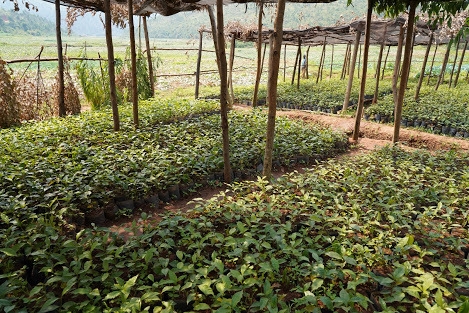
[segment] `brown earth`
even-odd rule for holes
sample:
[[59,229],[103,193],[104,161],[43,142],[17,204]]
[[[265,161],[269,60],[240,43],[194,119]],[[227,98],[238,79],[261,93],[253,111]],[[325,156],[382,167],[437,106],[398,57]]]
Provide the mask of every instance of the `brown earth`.
[[[469,141],[467,140],[432,134],[416,130],[404,128],[400,130],[400,146],[409,149],[424,149],[432,151],[442,150],[457,149],[461,151],[469,151]],[[377,148],[392,144],[392,139],[394,128],[392,124],[379,124],[362,120],[360,126],[360,134],[358,142],[353,143],[352,148],[346,153],[338,157],[354,156],[358,154],[367,153]],[[314,123],[344,132],[351,137],[352,135],[355,123],[355,118],[337,115],[322,114],[315,112],[292,110],[279,110],[276,115],[302,120],[308,122]],[[186,211],[195,207],[194,198],[209,199],[227,189],[227,186],[222,184],[198,190],[196,194],[187,198],[171,202],[156,210],[146,210],[153,215],[144,223],[154,223],[160,221],[163,213],[170,211]],[[109,227],[114,231],[126,238],[136,231],[138,232],[143,222],[139,221],[140,211],[132,217],[128,218],[123,218],[113,222]],[[283,168],[274,173],[274,176],[279,176],[289,171],[296,170],[301,172],[301,167],[297,167],[287,169]],[[251,108],[241,105],[235,105],[235,110],[248,110]],[[129,231],[134,222],[135,231]]]

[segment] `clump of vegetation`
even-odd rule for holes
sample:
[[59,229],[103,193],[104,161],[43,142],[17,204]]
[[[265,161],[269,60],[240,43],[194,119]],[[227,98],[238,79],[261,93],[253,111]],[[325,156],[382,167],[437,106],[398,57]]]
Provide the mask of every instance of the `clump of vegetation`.
[[11,70],[7,66],[6,62],[0,59],[0,128],[6,128],[15,125],[19,124],[20,120],[19,104],[16,97],[15,88],[15,83],[12,79],[11,74]]
[[[69,61],[65,57],[64,62],[64,97],[65,111],[67,115],[79,114],[81,110],[81,105],[79,95],[74,83],[74,79],[70,76],[70,65]],[[59,108],[58,99],[58,77],[56,77],[56,81],[52,87],[53,98],[52,102],[54,105],[54,115],[58,115],[58,106]]]

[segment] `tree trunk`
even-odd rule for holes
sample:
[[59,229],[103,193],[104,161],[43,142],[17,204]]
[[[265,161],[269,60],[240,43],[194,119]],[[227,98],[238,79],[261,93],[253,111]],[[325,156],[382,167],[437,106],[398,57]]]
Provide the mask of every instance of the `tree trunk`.
[[[385,39],[385,35],[381,44],[377,63],[377,67],[375,75],[376,82],[375,87],[374,96],[372,102],[373,103],[377,103],[378,96],[379,90],[380,75],[381,69],[381,65],[384,48]],[[386,28],[384,32],[386,36]]]
[[447,49],[444,58],[441,71],[439,77],[439,78],[435,87],[435,90],[438,90],[440,84],[443,83],[447,64],[448,62],[453,36],[451,36],[451,39],[447,46]]
[[231,183],[231,172],[229,148],[229,129],[227,113],[228,112],[227,93],[228,88],[227,83],[227,64],[225,52],[224,26],[223,5],[223,0],[217,0],[217,34],[216,32],[218,50],[217,48],[220,73],[220,105],[223,148],[224,172],[224,179],[226,183]]
[[419,99],[419,95],[422,83],[424,78],[426,66],[432,43],[433,39],[434,33],[432,32],[427,46],[421,70],[418,83],[416,89],[414,99],[417,100]]
[[459,48],[460,40],[461,37],[459,37],[457,42],[456,47],[455,55],[453,65],[451,72],[449,84],[448,85],[450,89],[452,84],[453,79],[454,71],[455,70],[457,61]]
[[267,93],[268,105],[269,109],[267,122],[266,141],[263,168],[263,176],[269,180],[271,179],[273,147],[274,142],[275,130],[276,109],[278,76],[283,33],[283,24],[286,0],[278,0],[276,17],[274,27],[274,31],[271,35],[273,43],[271,50],[270,49],[269,64],[268,87]]
[[353,85],[354,73],[357,56],[359,41],[360,43],[361,31],[357,29],[354,47],[352,57],[352,59],[350,63],[349,76],[348,83],[345,95],[345,97],[342,110],[345,111],[347,110],[350,99],[352,87]]
[[196,74],[195,91],[195,99],[198,99],[199,97],[200,80],[201,62],[202,55],[203,39],[203,32],[201,31],[199,31],[199,41],[198,54],[196,70]]
[[64,73],[63,52],[62,48],[61,25],[60,2],[60,0],[55,0],[56,18],[56,35],[57,41],[58,63],[58,80],[59,86],[58,95],[58,113],[60,117],[66,116],[65,99],[65,94]]
[[370,36],[371,22],[373,9],[372,2],[374,0],[368,0],[368,5],[366,26],[365,35],[364,49],[363,56],[363,65],[359,97],[355,119],[355,124],[353,136],[353,141],[358,141],[360,126],[361,119],[363,114],[364,100],[366,81],[367,76],[368,58],[370,42]]
[[402,50],[404,35],[404,26],[400,24],[400,30],[399,34],[398,45],[396,53],[396,57],[394,69],[393,74],[392,88],[393,94],[394,103],[397,103],[398,94],[397,83],[398,85],[398,80],[400,69]]
[[456,77],[454,83],[454,87],[458,86],[457,85],[458,80],[464,58],[466,49],[467,49],[468,42],[466,39],[465,43],[461,56],[460,61],[458,66],[458,70],[456,74]]
[[261,66],[263,58],[261,61],[262,53],[262,25],[263,7],[263,3],[264,2],[260,1],[259,6],[258,26],[257,55],[257,66],[256,77],[252,102],[254,107],[255,102],[257,105],[260,81],[262,72]]
[[148,65],[149,79],[151,90],[151,97],[154,97],[155,90],[154,87],[154,81],[153,64],[152,60],[150,43],[148,30],[146,16],[143,16],[143,23],[145,42],[146,46],[147,60]]
[[106,39],[108,54],[108,68],[110,84],[110,98],[112,110],[113,118],[114,131],[120,131],[120,125],[118,109],[117,96],[115,78],[115,65],[113,45],[112,37],[111,24],[110,4],[110,0],[104,0],[103,4],[105,13],[105,23]]
[[400,83],[397,102],[395,105],[394,131],[393,138],[393,143],[397,143],[399,140],[400,125],[402,116],[402,109],[406,88],[410,68],[412,45],[413,35],[415,16],[416,7],[419,2],[411,0],[410,3],[410,7],[408,17],[408,23],[404,53],[404,58],[402,68],[403,68],[402,75]]
[[138,106],[138,94],[137,77],[136,54],[135,33],[134,29],[133,14],[133,7],[132,0],[128,0],[128,15],[129,21],[130,43],[131,64],[132,84],[132,93],[133,115],[134,127],[137,128],[139,127]]
[[427,85],[429,85],[430,79],[432,75],[432,72],[436,55],[438,48],[438,43],[435,43],[435,48],[434,53],[433,55],[431,64],[429,73],[427,81]]

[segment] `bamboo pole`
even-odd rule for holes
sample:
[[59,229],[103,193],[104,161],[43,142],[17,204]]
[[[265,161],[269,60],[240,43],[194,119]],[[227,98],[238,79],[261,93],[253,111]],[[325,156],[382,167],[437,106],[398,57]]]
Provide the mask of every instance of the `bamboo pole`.
[[398,97],[397,101],[395,105],[394,129],[393,137],[392,142],[396,144],[399,140],[400,125],[402,116],[402,108],[410,69],[411,55],[413,35],[415,17],[415,13],[418,2],[413,0],[411,0],[409,5],[408,24],[408,28],[406,36],[406,40],[404,53],[404,57],[402,67],[403,70],[399,88]]
[[453,65],[451,72],[449,84],[448,85],[450,89],[452,84],[453,79],[454,71],[455,70],[457,61],[459,48],[460,40],[461,37],[458,37],[458,42],[457,40],[455,55]]
[[432,72],[436,55],[438,48],[438,44],[439,43],[435,42],[435,48],[434,53],[433,55],[431,64],[429,73],[427,81],[427,85],[429,84],[431,76],[432,76]]
[[258,28],[257,51],[257,67],[255,84],[254,89],[253,97],[252,102],[254,107],[254,103],[257,103],[258,99],[258,94],[260,82],[262,71],[262,65],[261,61],[262,53],[262,25],[263,5],[263,1],[261,0],[259,4]]
[[56,26],[57,49],[58,57],[58,89],[59,87],[58,94],[58,113],[60,117],[66,116],[65,99],[65,95],[64,72],[64,66],[62,45],[61,28],[60,0],[55,0]]
[[459,77],[459,76],[462,66],[462,65],[464,58],[466,49],[467,49],[468,42],[466,39],[465,43],[461,56],[458,67],[458,72],[457,70],[456,77],[454,83],[454,88],[455,86],[456,88]]
[[199,43],[198,54],[196,72],[195,91],[195,99],[198,99],[199,97],[200,80],[201,64],[202,53],[203,39],[203,34],[200,30],[199,32]]
[[432,43],[434,35],[434,33],[432,32],[429,39],[426,50],[419,78],[418,84],[417,84],[415,93],[414,98],[416,101],[419,97],[419,95],[422,83],[424,78],[426,66]]
[[129,21],[130,43],[131,66],[132,80],[132,95],[133,113],[133,117],[134,127],[137,128],[139,127],[138,104],[138,87],[137,76],[136,53],[136,45],[134,24],[133,17],[133,4],[132,0],[128,0],[128,15]]
[[397,85],[398,83],[400,68],[401,61],[402,51],[404,36],[404,27],[401,23],[400,28],[399,37],[398,41],[398,45],[396,53],[396,57],[394,69],[393,74],[392,88],[393,94],[394,103],[397,103],[398,93]]
[[373,0],[368,0],[368,5],[366,26],[365,33],[364,49],[363,62],[363,71],[361,80],[359,97],[355,119],[355,125],[353,135],[353,140],[358,141],[360,126],[361,119],[363,114],[364,101],[366,80],[367,76],[367,69],[370,40],[371,21],[373,8],[372,3]]
[[356,36],[355,41],[352,58],[351,63],[350,61],[349,78],[347,88],[346,90],[345,97],[343,105],[343,111],[347,110],[350,99],[352,87],[353,85],[354,73],[357,56],[359,41],[360,43],[361,32],[360,30],[356,30]]
[[439,78],[435,87],[435,90],[439,90],[438,89],[441,83],[443,83],[444,79],[444,75],[446,70],[446,67],[448,62],[453,36],[451,36],[451,40],[449,42],[447,46],[447,49],[445,53],[441,71],[439,77]]
[[108,67],[110,86],[110,98],[112,110],[114,131],[120,131],[120,125],[118,109],[117,96],[115,78],[115,66],[114,51],[112,39],[111,21],[110,4],[110,0],[104,0],[103,2],[105,14],[105,25],[106,39],[108,54]]
[[153,65],[151,51],[149,36],[148,28],[147,23],[146,16],[143,16],[143,23],[145,42],[146,46],[147,60],[148,65],[149,79],[151,90],[151,97],[154,97],[155,93],[154,84],[154,80]]

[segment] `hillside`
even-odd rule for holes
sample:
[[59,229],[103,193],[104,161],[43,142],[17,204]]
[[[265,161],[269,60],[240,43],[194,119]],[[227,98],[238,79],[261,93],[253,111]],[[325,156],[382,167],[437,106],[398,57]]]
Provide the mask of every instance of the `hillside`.
[[0,8],[0,33],[9,33],[17,35],[22,34],[33,35],[35,36],[52,35],[55,33],[55,24],[52,22],[44,18],[37,15],[32,14],[27,11],[23,11],[15,12],[11,10],[5,10]]

